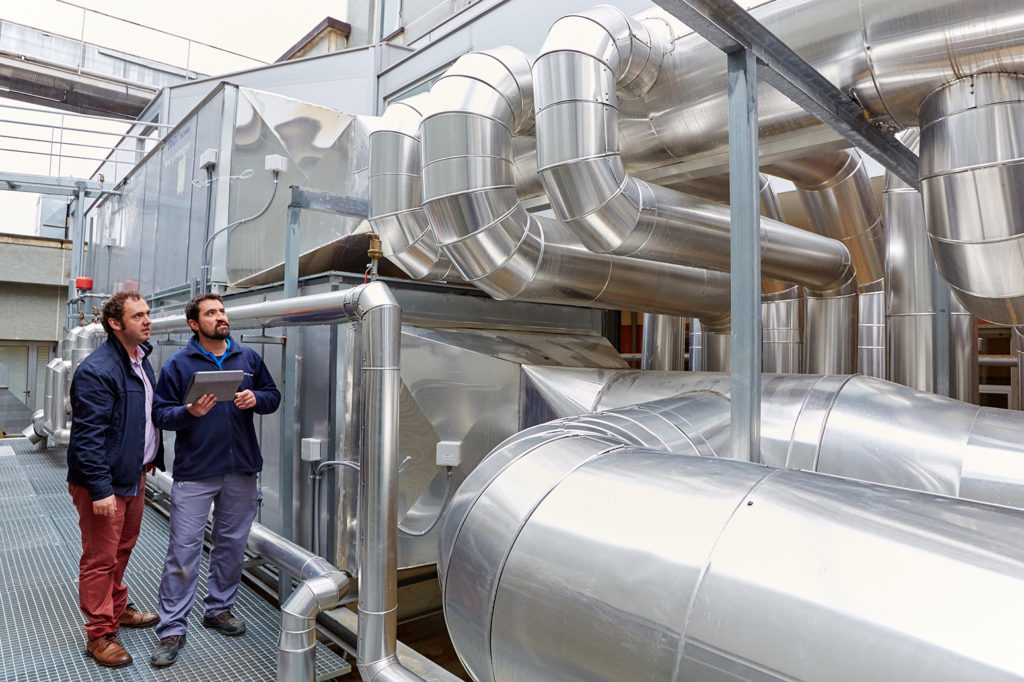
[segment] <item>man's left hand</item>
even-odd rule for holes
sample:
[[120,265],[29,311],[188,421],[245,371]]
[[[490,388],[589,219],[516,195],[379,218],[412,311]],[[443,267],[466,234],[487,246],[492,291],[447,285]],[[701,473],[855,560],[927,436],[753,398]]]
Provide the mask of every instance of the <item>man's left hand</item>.
[[234,404],[240,409],[248,409],[253,408],[256,404],[256,398],[253,392],[249,389],[235,394]]

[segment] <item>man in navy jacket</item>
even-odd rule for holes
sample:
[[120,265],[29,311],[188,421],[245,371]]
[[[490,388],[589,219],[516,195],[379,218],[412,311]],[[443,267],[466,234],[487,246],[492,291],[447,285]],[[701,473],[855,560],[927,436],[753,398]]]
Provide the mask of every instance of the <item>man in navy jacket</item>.
[[106,667],[123,667],[133,661],[117,639],[119,627],[149,627],[157,623],[157,615],[140,612],[128,600],[123,575],[139,533],[144,504],[145,471],[164,466],[161,438],[150,417],[155,379],[147,356],[151,353],[149,307],[137,291],[118,291],[103,305],[101,321],[109,337],[78,366],[71,384],[72,424],[67,456],[69,492],[78,511],[82,542],[82,554],[79,566],[79,589],[80,607],[86,617],[87,655]]
[[[248,534],[260,500],[257,478],[263,463],[254,427],[254,414],[270,414],[277,409],[281,397],[260,355],[233,340],[221,296],[211,293],[197,295],[185,306],[186,319],[194,334],[187,346],[168,359],[161,369],[152,416],[158,427],[176,432],[170,519],[170,538],[159,593],[158,644],[150,660],[154,666],[172,665],[185,643],[187,615],[195,599],[206,521],[213,504],[212,544],[203,625],[231,637],[245,633],[245,623],[231,613],[237,593]],[[245,374],[233,401],[218,402],[210,393],[192,403],[183,404],[192,375],[197,371],[242,370]]]

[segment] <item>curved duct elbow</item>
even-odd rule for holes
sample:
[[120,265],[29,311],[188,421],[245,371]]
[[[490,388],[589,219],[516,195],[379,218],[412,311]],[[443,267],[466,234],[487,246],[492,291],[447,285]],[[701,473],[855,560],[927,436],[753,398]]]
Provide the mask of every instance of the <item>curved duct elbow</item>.
[[1016,188],[1024,187],[1024,75],[991,73],[959,79],[940,88],[923,100],[919,115],[921,123],[921,186],[928,229],[938,270],[951,287],[956,297],[971,314],[996,323],[1014,326],[1024,325],[1024,245],[1024,198]]
[[765,171],[793,182],[812,225],[817,233],[840,241],[847,247],[857,274],[858,285],[863,286],[884,278],[885,236],[881,214],[862,155],[856,149],[839,152],[789,161],[776,162],[766,167]]
[[729,305],[728,276],[704,270],[593,254],[577,246],[571,234],[557,221],[528,214],[519,202],[515,189],[512,137],[532,117],[532,84],[528,59],[516,49],[502,49],[463,56],[432,88],[420,129],[424,207],[441,248],[465,279],[496,298],[615,308],[702,317],[710,327],[727,326]]
[[424,94],[389,105],[381,119],[381,127],[369,135],[369,194],[371,198],[369,220],[374,229],[381,235],[386,248],[384,255],[412,277],[418,279],[448,279],[454,275],[451,265],[441,253],[423,210],[421,195],[419,125],[423,115],[417,107],[427,95]]
[[[557,217],[564,222],[590,251],[727,271],[729,267],[729,208],[631,177],[623,166],[618,139],[619,120],[617,87],[637,81],[630,70],[665,52],[672,36],[659,37],[646,29],[661,23],[638,24],[612,8],[600,7],[555,23],[534,66],[538,172]],[[847,291],[855,276],[848,251],[842,244],[769,219],[761,219],[762,273],[767,277],[807,286],[825,295]],[[659,68],[638,71],[656,78]]]

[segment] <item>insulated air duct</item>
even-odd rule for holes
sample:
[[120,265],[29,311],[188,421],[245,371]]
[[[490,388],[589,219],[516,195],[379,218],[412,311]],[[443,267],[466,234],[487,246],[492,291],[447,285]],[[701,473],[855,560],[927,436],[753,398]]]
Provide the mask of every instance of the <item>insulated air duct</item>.
[[442,524],[442,568],[446,620],[453,643],[467,669],[478,682],[600,680],[674,681],[779,680],[900,680],[906,682],[1010,681],[1024,677],[1024,651],[1019,645],[1016,606],[1024,597],[1024,512],[820,475],[722,459],[661,452],[627,446],[611,436],[535,432],[516,436],[497,448],[461,485]]
[[[771,466],[802,469],[1024,509],[1024,449],[1019,434],[1024,431],[1024,416],[1017,412],[977,406],[873,378],[857,376],[764,375],[762,385],[760,462]],[[523,368],[534,393],[550,406],[548,410],[533,409],[536,414],[571,416],[613,410],[617,414],[629,409],[635,433],[649,434],[664,428],[665,421],[692,442],[714,443],[711,454],[728,454],[729,405],[722,406],[722,417],[712,427],[695,427],[684,407],[673,405],[697,390],[725,397],[731,393],[730,377],[721,374],[661,373],[534,367]],[[655,420],[640,418],[634,415],[656,410],[660,416]],[[654,445],[648,440],[627,440],[628,444]],[[886,428],[876,428],[880,415],[885,415]],[[585,418],[591,421],[605,419],[604,414]]]
[[[729,208],[628,176],[620,156],[618,98],[645,98],[662,72],[662,57],[672,39],[661,22],[637,23],[612,7],[602,6],[581,14],[562,18],[554,24],[534,65],[538,172],[556,214],[591,251],[727,271],[729,267]],[[841,243],[768,219],[761,219],[761,272],[767,277],[803,285],[823,295],[852,294],[855,276],[848,251]]]
[[1024,197],[1018,188],[1024,187],[1024,76],[992,73],[963,78],[943,86],[927,97],[921,107],[921,188],[928,227],[938,269],[964,307],[985,320],[1012,326],[1024,325],[1024,280],[1019,275],[1024,269]]
[[[937,393],[968,402],[975,402],[977,347],[974,319],[953,296],[947,282],[939,275],[928,237],[921,194],[887,171],[883,193],[883,201],[887,233],[886,275],[888,374],[890,380],[919,390]],[[917,149],[918,131],[911,128],[901,139],[911,149]]]
[[447,259],[442,255],[422,207],[421,189],[419,125],[423,115],[418,107],[428,95],[423,94],[391,104],[380,119],[380,127],[369,135],[369,194],[373,200],[370,205],[369,220],[378,234],[382,235],[386,249],[384,255],[410,276],[417,279],[448,279],[456,275]]
[[[727,332],[729,300],[727,275],[694,268],[595,254],[579,247],[574,237],[558,221],[531,215],[521,206],[515,191],[512,136],[532,118],[530,62],[519,50],[505,48],[462,56],[431,89],[420,128],[423,169],[423,204],[439,245],[464,278],[496,298],[547,302],[701,317],[709,330]],[[712,366],[721,367],[727,363],[727,355]],[[371,206],[378,198],[371,193]]]

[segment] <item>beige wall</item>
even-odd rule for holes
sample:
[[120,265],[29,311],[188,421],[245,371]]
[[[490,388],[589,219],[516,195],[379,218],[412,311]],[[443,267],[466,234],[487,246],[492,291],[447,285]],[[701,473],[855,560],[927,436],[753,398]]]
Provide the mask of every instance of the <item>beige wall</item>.
[[5,235],[0,235],[0,343],[5,340],[28,341],[58,341],[62,335],[66,311],[67,283],[70,276],[71,246],[67,241]]

